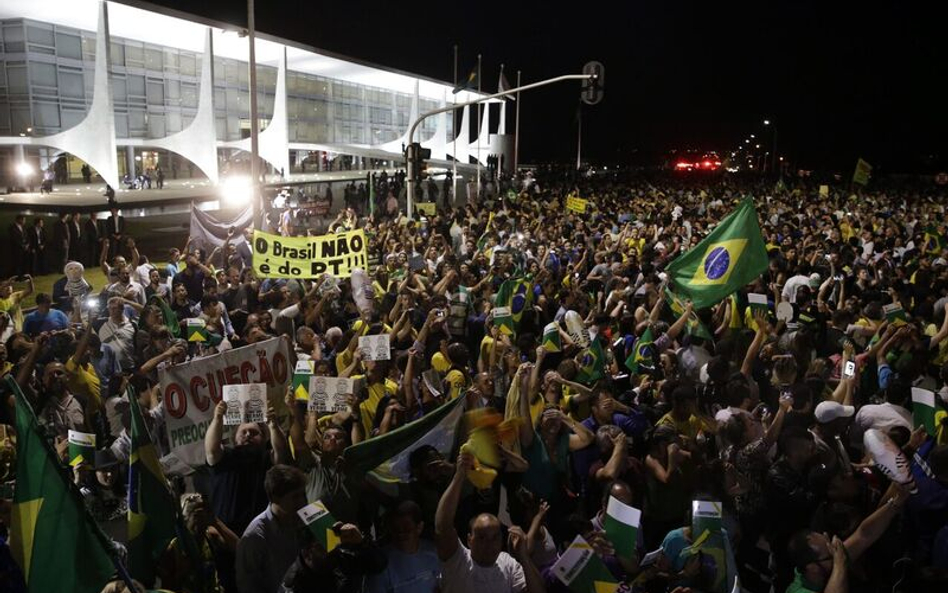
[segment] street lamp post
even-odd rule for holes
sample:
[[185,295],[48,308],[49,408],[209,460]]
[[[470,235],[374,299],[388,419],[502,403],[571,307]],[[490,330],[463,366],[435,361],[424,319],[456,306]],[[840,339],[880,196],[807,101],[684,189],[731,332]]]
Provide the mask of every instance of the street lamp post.
[[775,124],[772,120],[768,119],[764,119],[763,122],[764,126],[772,128],[772,150],[771,152],[773,160],[772,163],[773,163],[772,167],[775,171],[778,168],[777,163],[777,129]]
[[415,185],[415,163],[416,151],[410,148],[414,143],[414,133],[423,120],[434,115],[477,104],[516,93],[567,80],[588,80],[597,78],[596,74],[579,74],[577,75],[564,75],[511,89],[505,89],[501,92],[479,98],[475,100],[462,103],[457,103],[421,114],[412,124],[409,129],[406,150],[407,174],[407,218],[412,220]]

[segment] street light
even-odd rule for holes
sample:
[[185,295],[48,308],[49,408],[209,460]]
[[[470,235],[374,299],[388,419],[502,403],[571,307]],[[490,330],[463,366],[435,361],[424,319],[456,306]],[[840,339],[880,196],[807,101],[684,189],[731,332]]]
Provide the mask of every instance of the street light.
[[765,119],[764,121],[763,119],[763,125],[768,126],[769,126],[771,122],[770,121],[769,119]]

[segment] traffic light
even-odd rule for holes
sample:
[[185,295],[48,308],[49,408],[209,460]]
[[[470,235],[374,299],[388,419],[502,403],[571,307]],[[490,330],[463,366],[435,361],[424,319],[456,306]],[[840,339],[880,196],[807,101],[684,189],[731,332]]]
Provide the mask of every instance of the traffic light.
[[431,156],[431,150],[426,148],[422,148],[420,144],[416,142],[408,146],[408,158],[412,165],[409,169],[413,172],[415,180],[420,180],[425,178],[427,174],[427,161]]

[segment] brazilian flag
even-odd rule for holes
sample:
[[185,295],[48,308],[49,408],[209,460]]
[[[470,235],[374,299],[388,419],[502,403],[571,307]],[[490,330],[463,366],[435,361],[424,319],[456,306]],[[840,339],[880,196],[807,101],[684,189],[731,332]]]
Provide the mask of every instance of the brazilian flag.
[[668,268],[668,274],[675,284],[676,291],[683,297],[691,299],[696,309],[710,307],[752,281],[768,268],[768,260],[764,241],[760,231],[756,210],[750,199],[745,199],[738,208],[722,221],[715,230],[696,246],[673,261]]
[[461,81],[457,85],[453,90],[453,94],[457,94],[463,90],[477,90],[479,85],[478,80],[478,67],[474,67],[466,77]]
[[515,335],[518,329],[524,313],[533,303],[533,286],[530,280],[524,278],[506,279],[501,285],[496,296],[494,311],[494,324],[509,335]]
[[[696,336],[708,340],[712,339],[712,335],[693,310],[686,324],[685,329],[686,334]],[[684,314],[685,306],[684,300],[667,287],[665,290],[665,299],[674,317],[677,318]]]
[[937,255],[943,252],[948,245],[945,236],[940,233],[938,228],[934,226],[930,226],[925,229],[924,236],[924,243],[926,248],[926,252]]
[[600,339],[598,336],[590,342],[590,346],[582,352],[579,362],[579,370],[577,376],[577,381],[587,385],[592,384],[601,379],[605,376],[605,370],[606,356],[601,344]]
[[494,217],[494,213],[492,211],[489,215],[489,219],[484,231],[478,239],[476,244],[476,248],[478,252],[482,252],[486,246],[487,240],[491,231]]
[[637,374],[640,368],[651,368],[654,364],[654,340],[651,328],[647,328],[640,338],[635,343],[632,352],[625,361],[625,365],[633,374]]
[[556,322],[551,322],[544,327],[542,338],[542,345],[548,352],[560,352],[562,349],[559,326]]
[[[153,306],[158,308],[161,312],[164,325],[166,325],[174,338],[181,338],[181,329],[176,315],[165,300],[157,296],[152,296],[147,302],[146,306]],[[139,324],[143,323],[140,318]]]
[[[48,592],[99,593],[118,567],[111,544],[88,513],[81,495],[72,480],[72,470],[66,473],[56,454],[41,434],[37,417],[15,381],[9,375],[6,384],[16,399],[16,482],[12,505],[9,545],[10,551],[26,583],[26,591],[33,593]],[[5,568],[4,591],[16,590],[16,568],[8,564]]]
[[130,405],[131,427],[131,447],[128,489],[128,567],[132,577],[146,584],[154,582],[156,563],[174,537],[184,538],[183,546],[191,558],[198,558],[191,550],[195,548],[189,533],[183,526],[176,501],[169,488],[158,460],[158,456],[144,420],[137,397],[131,388],[127,394]]

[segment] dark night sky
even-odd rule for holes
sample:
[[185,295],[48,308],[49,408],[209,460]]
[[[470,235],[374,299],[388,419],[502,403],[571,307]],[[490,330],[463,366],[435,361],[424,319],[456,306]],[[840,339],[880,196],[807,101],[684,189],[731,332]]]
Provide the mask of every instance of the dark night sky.
[[[675,2],[636,0],[612,3],[575,3],[583,8],[558,8],[559,4],[524,0],[503,3],[397,2],[375,7],[370,3],[347,1],[257,0],[257,26],[260,31],[389,67],[448,81],[453,78],[453,44],[460,45],[460,75],[466,74],[482,52],[484,89],[494,91],[501,62],[512,84],[519,68],[525,82],[580,71],[586,60],[597,59],[606,67],[605,99],[597,106],[584,109],[584,157],[606,163],[656,160],[655,155],[672,148],[730,151],[751,133],[768,134],[760,124],[766,116],[777,123],[779,152],[805,167],[849,169],[859,155],[884,171],[927,171],[948,165],[948,152],[943,148],[948,128],[948,40],[944,16],[906,2],[850,3],[824,2]],[[575,115],[579,84],[564,83],[524,95],[521,111],[521,162],[576,159]],[[245,4],[239,0],[154,0],[159,4],[242,25],[245,21]]]

